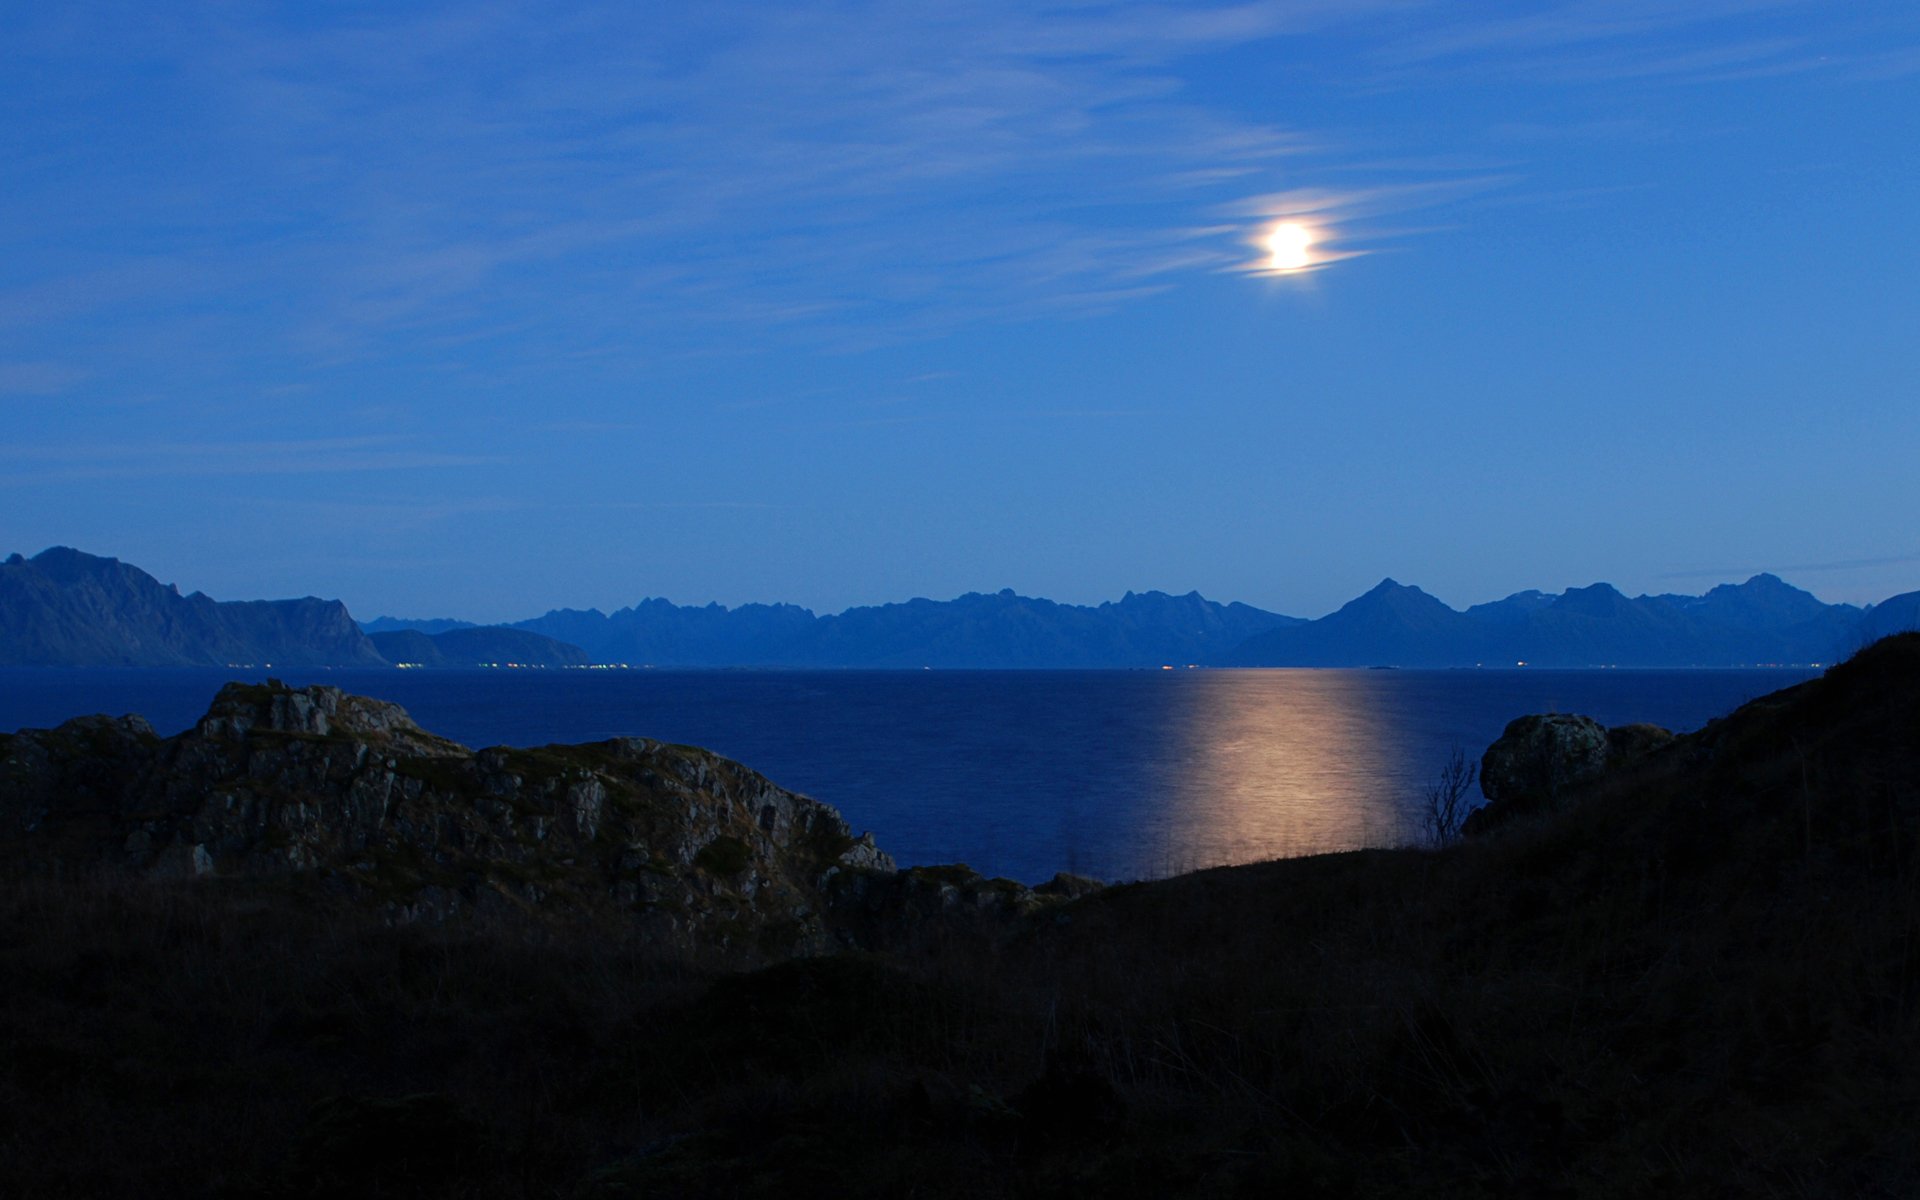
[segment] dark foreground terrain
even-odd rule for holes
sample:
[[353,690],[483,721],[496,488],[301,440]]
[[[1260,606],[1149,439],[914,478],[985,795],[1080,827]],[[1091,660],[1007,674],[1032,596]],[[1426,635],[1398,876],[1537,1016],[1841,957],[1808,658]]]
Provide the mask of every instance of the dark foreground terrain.
[[[169,880],[100,859],[122,776],[95,777],[89,806],[59,837],[78,859],[18,851],[0,893],[0,1192],[8,1195],[557,1196],[1913,1196],[1920,1182],[1920,634],[1879,642],[1822,678],[1772,696],[1447,850],[1376,851],[1284,861],[1108,889],[1076,900],[1011,893],[955,871],[888,872],[874,857],[842,863],[849,837],[755,839],[750,810],[706,821],[696,839],[648,806],[720,771],[730,795],[762,797],[763,782],[649,743],[519,766],[401,735],[431,768],[391,759],[446,816],[470,787],[515,788],[507,814],[390,871],[309,830],[300,869],[262,870],[262,857],[285,850],[283,796],[226,871],[219,844]],[[597,779],[614,818],[676,850],[652,863],[683,928],[733,932],[663,951],[661,915],[631,921],[590,900],[592,879],[529,855],[517,832]],[[811,932],[794,947],[868,946],[782,959],[744,925],[761,904],[756,862],[780,873],[779,903]],[[337,732],[274,736],[273,769],[327,772],[345,761]],[[153,752],[244,775],[262,752],[219,749],[232,731]],[[141,792],[152,828],[204,829],[206,797]],[[575,857],[615,881],[623,858],[580,827]],[[398,885],[505,899],[418,907]]]

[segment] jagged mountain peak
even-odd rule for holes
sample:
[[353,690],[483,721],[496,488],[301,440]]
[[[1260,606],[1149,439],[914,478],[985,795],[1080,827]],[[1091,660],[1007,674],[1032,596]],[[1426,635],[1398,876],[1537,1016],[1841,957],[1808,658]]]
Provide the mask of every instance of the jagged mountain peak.
[[1612,584],[1604,581],[1597,581],[1591,584],[1580,587],[1570,587],[1560,594],[1564,597],[1575,596],[1606,597],[1610,598],[1614,597],[1625,598],[1625,594]]
[[1584,587],[1568,588],[1550,606],[1549,611],[1597,617],[1614,617],[1631,611],[1636,603],[1610,583],[1597,582]]
[[1403,611],[1443,611],[1449,613],[1456,612],[1441,601],[1416,586],[1402,584],[1391,578],[1387,578],[1341,608],[1338,613],[1360,613],[1383,609]]
[[77,563],[111,565],[118,565],[121,561],[113,557],[96,555],[64,545],[55,545],[47,548],[32,557],[31,561],[44,567],[65,563]]
[[65,582],[81,578],[118,578],[133,581],[145,581],[159,587],[158,581],[145,572],[116,558],[93,555],[67,546],[53,546],[16,565],[30,566],[51,578]]
[[1501,607],[1523,610],[1542,608],[1552,603],[1558,598],[1554,595],[1534,588],[1515,592],[1496,600],[1473,606],[1466,611],[1470,612],[1485,611]]
[[1702,602],[1711,602],[1717,599],[1740,598],[1750,600],[1792,601],[1806,600],[1819,607],[1822,603],[1809,593],[1788,583],[1772,573],[1758,573],[1739,583],[1725,583],[1713,587],[1700,598]]

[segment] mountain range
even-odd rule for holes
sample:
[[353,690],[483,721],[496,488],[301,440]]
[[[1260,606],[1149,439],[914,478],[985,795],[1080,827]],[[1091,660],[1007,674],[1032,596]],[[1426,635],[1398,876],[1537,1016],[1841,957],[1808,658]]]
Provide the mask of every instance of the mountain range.
[[14,555],[0,565],[0,666],[585,666],[849,668],[1149,668],[1162,666],[1693,667],[1830,663],[1884,634],[1920,626],[1920,590],[1866,608],[1826,603],[1768,573],[1700,595],[1626,595],[1604,582],[1554,595],[1530,590],[1461,611],[1391,578],[1327,616],[1309,621],[1191,594],[1135,593],[1095,606],[1062,604],[1005,590],[940,601],[917,599],[823,615],[789,604],[679,606],[659,598],[615,611],[560,609],[510,625],[481,626],[448,618],[377,618],[359,626],[338,600],[218,601],[164,584],[129,564],[58,546],[29,559]]
[[754,665],[788,667],[941,668],[1102,668],[1221,662],[1252,635],[1302,622],[1242,604],[1218,604],[1197,594],[1129,593],[1119,601],[1083,607],[1018,595],[1009,589],[994,594],[970,593],[949,601],[917,599],[822,616],[793,605],[764,605],[683,607],[655,598],[616,612],[557,610],[513,626],[582,646],[596,661],[665,666]]
[[[1325,618],[1254,635],[1238,647],[1226,662],[1246,666],[1448,666],[1641,667],[1831,663],[1870,639],[1885,608],[1895,628],[1911,628],[1920,592],[1865,611],[1850,605],[1830,605],[1768,573],[1739,584],[1719,585],[1702,596],[1646,595],[1630,598],[1604,582],[1554,595],[1530,590],[1459,612],[1417,588],[1387,580]],[[1894,613],[1906,604],[1904,624]]]
[[435,636],[405,631],[383,645],[381,634],[368,637],[339,600],[215,601],[200,592],[186,595],[132,565],[57,546],[27,560],[16,553],[0,564],[0,666],[277,667],[425,665],[452,666],[507,664],[566,665],[585,661],[581,651],[523,631],[454,630]]
[[28,560],[15,554],[0,564],[0,665],[163,666],[255,664],[378,666],[386,662],[339,602],[308,598],[278,601],[217,602],[199,592],[187,595],[131,565],[56,546]]

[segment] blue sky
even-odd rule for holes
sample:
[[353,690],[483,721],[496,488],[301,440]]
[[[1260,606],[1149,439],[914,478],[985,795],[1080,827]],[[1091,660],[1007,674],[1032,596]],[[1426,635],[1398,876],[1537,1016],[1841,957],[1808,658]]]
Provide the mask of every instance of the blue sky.
[[[1390,574],[1462,607],[1516,590],[1610,581],[1629,591],[1690,591],[1771,569],[1831,600],[1871,601],[1920,584],[1920,9],[1911,4],[1722,0],[1453,5],[1404,0],[1159,5],[848,2],[823,5],[16,5],[0,29],[0,551],[69,543],[227,599],[319,593],[374,613],[511,619],[559,606],[784,599],[820,609],[1004,587],[1084,603],[1156,587],[1317,616]],[[1263,273],[1260,239],[1282,219],[1316,231],[1316,266]]]

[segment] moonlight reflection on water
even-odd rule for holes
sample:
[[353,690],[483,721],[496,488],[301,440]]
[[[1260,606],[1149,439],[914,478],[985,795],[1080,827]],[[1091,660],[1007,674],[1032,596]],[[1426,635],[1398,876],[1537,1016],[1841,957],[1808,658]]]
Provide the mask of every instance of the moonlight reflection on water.
[[[425,728],[473,746],[589,741],[630,734],[704,746],[748,764],[783,785],[832,803],[906,865],[964,861],[984,872],[1037,882],[1063,869],[1114,879],[1401,841],[1410,835],[1421,787],[1457,744],[1475,758],[1513,717],[1534,711],[1581,712],[1610,725],[1642,720],[1685,731],[1752,698],[1808,677],[1807,671],[1349,671],[1343,670],[922,672],[288,670],[289,683],[324,683],[402,703]],[[141,712],[167,735],[193,724],[224,680],[263,672],[0,669],[0,730],[49,725],[78,714]]]
[[1164,847],[1175,870],[1386,844],[1403,837],[1406,809],[1399,784],[1415,770],[1406,741],[1389,725],[1367,673],[1339,671],[1214,671],[1179,688],[1170,713],[1167,760],[1162,764],[1167,804],[1150,818],[1154,838]]

